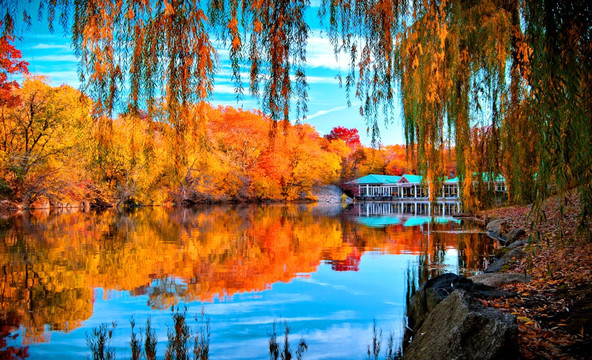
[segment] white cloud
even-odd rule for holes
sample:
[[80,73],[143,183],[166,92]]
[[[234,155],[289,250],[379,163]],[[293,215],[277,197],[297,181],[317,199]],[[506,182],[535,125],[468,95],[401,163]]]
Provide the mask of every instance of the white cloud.
[[70,51],[70,49],[71,49],[69,44],[52,44],[44,43],[35,44],[35,45],[31,47],[34,49],[46,50],[44,49],[61,50]]
[[78,72],[74,70],[70,70],[72,71],[54,71],[44,72],[43,75],[52,78],[72,78],[78,81]]
[[[307,75],[307,84],[337,84],[340,82],[335,77],[327,76],[313,76]],[[232,75],[232,70],[225,69],[216,73],[216,81],[219,83],[234,83],[231,77]],[[239,74],[244,86],[248,87],[250,83],[250,73],[246,72],[240,72]],[[290,75],[291,81],[295,81],[296,79],[294,75]]]
[[31,57],[31,61],[42,62],[40,61],[55,62],[77,62],[78,60],[75,55],[71,54],[66,54],[62,55],[51,55],[33,56]]
[[214,93],[217,94],[236,94],[235,92],[235,88],[233,85],[223,84],[215,84],[213,90]]
[[[328,77],[308,76],[307,74],[307,82],[310,84],[338,84],[338,80],[334,77]],[[291,80],[294,81],[296,77],[292,76],[291,75]]]
[[[222,65],[222,70],[216,72],[216,77],[221,79],[219,80],[223,81],[231,81],[231,77],[233,73],[230,66],[226,66]],[[245,71],[241,72],[239,72],[239,76],[240,76],[242,81],[248,81],[249,78],[250,80],[250,73]]]
[[[349,69],[349,65],[350,59],[349,54],[342,53],[336,58],[333,46],[327,38],[322,37],[320,31],[312,31],[307,41],[306,58],[306,68],[322,68],[337,71],[345,71]],[[230,77],[231,71],[229,61],[229,55],[228,50],[224,49],[223,44],[216,41],[216,47],[219,57],[221,70],[216,74],[222,76],[226,75]],[[337,80],[330,77],[318,78],[323,80],[324,83],[332,83]],[[241,77],[249,78],[248,72],[241,72]],[[313,83],[314,79],[311,81],[309,76],[309,82]]]
[[325,110],[320,110],[313,114],[309,116],[308,116],[306,120],[308,121],[317,117],[325,115],[329,113],[335,112],[343,110],[347,108],[347,106],[338,106],[340,107],[336,107]]
[[314,68],[323,68],[341,71],[346,71],[349,67],[349,57],[344,54],[340,54],[336,59],[334,52],[334,48],[328,39],[322,37],[317,32],[308,39],[307,54],[307,66]]

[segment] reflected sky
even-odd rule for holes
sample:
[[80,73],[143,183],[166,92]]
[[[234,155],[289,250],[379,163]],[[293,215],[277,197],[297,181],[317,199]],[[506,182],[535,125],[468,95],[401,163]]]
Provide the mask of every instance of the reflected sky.
[[455,221],[432,223],[428,232],[425,222],[415,226],[404,226],[409,220],[390,223],[383,218],[383,226],[366,226],[352,208],[322,209],[309,205],[272,205],[268,206],[219,206],[190,209],[140,209],[130,213],[115,212],[55,214],[35,213],[4,218],[0,223],[0,251],[4,272],[1,282],[0,313],[4,335],[16,335],[16,339],[8,339],[8,346],[27,346],[31,358],[66,359],[84,357],[88,352],[84,333],[104,322],[117,322],[112,343],[119,358],[129,357],[130,317],[134,316],[140,328],[150,316],[159,338],[158,354],[165,354],[167,326],[172,326],[170,305],[186,306],[191,317],[204,311],[211,320],[211,357],[218,359],[259,359],[268,357],[268,337],[274,322],[287,321],[291,329],[292,348],[302,336],[310,346],[305,359],[366,358],[366,347],[372,342],[372,320],[383,330],[385,343],[390,331],[398,338],[402,335],[406,300],[410,283],[416,283],[443,272],[471,273],[479,270],[483,259],[494,249],[491,241],[475,233],[453,233],[464,226]]

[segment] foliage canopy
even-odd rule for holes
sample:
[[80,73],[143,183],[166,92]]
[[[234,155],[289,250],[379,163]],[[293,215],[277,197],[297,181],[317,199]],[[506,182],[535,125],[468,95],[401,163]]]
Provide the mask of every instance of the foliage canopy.
[[[466,199],[476,199],[483,186],[472,187],[474,173],[504,174],[509,181],[509,196],[512,201],[542,200],[555,185],[561,192],[577,186],[584,204],[583,222],[592,215],[592,132],[590,124],[592,71],[592,6],[588,1],[452,0],[322,0],[319,13],[336,53],[344,51],[350,58],[350,68],[344,84],[362,103],[360,110],[376,137],[380,119],[393,120],[396,88],[401,90],[407,143],[416,145],[420,171],[436,181],[444,171],[443,149],[455,147],[458,174],[464,181],[463,192]],[[287,121],[291,110],[291,99],[295,97],[298,117],[306,114],[307,87],[305,70],[307,41],[310,30],[304,15],[310,5],[308,0],[212,0],[201,2],[194,0],[167,0],[161,3],[142,0],[40,0],[39,14],[46,12],[50,27],[56,19],[73,34],[73,43],[80,60],[80,74],[87,93],[96,100],[95,114],[99,117],[109,114],[123,89],[128,85],[130,108],[145,107],[151,117],[156,98],[164,97],[167,111],[176,130],[181,133],[194,117],[188,115],[189,104],[206,100],[211,92],[217,60],[216,41],[228,48],[238,97],[243,94],[241,68],[249,67],[249,90],[261,97],[263,110],[274,120]],[[3,34],[13,34],[15,20],[22,12],[16,2],[1,0],[0,5],[4,13]],[[24,9],[24,22],[31,22],[30,10]]]

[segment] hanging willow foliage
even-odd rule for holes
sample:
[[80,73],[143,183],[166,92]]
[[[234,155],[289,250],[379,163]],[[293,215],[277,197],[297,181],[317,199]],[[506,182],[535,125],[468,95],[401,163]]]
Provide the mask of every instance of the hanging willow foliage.
[[[479,189],[488,187],[483,181],[501,173],[501,133],[506,95],[506,67],[509,59],[513,34],[511,5],[498,1],[403,1],[395,0],[365,1],[326,1],[322,5],[321,14],[329,14],[329,33],[335,47],[352,54],[352,68],[345,85],[355,85],[356,95],[364,104],[361,110],[373,129],[377,129],[378,116],[382,114],[391,120],[395,85],[399,84],[403,103],[405,136],[411,153],[416,145],[420,172],[427,175],[433,195],[444,175],[444,149],[455,146],[459,176],[464,180],[463,192],[468,205],[479,206],[477,199],[486,199]],[[480,186],[472,187],[476,178]]]
[[[421,174],[426,174],[432,188],[437,187],[442,175],[442,150],[449,146],[455,146],[458,173],[463,182],[463,198],[470,209],[486,205],[489,180],[502,173],[507,177],[509,200],[514,202],[535,201],[538,208],[551,192],[563,193],[577,186],[582,202],[582,226],[589,231],[592,212],[591,92],[592,6],[588,1],[453,0],[379,1],[334,1],[324,0],[321,15],[329,14],[329,34],[334,46],[352,54],[352,70],[346,82],[363,102],[363,113],[374,128],[379,106],[389,106],[393,89],[391,82],[399,82],[404,112],[405,135],[408,145],[416,145]],[[356,80],[354,68],[359,72]],[[362,55],[356,58],[359,48]]]
[[586,1],[552,1],[546,0],[541,2],[527,2],[525,8],[528,42],[532,48],[529,81],[532,96],[528,115],[533,129],[537,129],[541,140],[539,146],[540,160],[537,174],[536,199],[540,202],[556,189],[563,191],[574,187],[578,189],[583,207],[581,215],[582,227],[589,230],[592,213],[592,41],[592,4]]
[[[335,52],[349,55],[350,68],[345,78],[348,100],[351,93],[361,101],[360,113],[365,117],[374,140],[378,138],[378,124],[381,119],[391,123],[395,116],[395,102],[402,98],[405,135],[412,155],[416,153],[420,172],[428,177],[432,190],[437,188],[443,175],[443,149],[455,147],[458,174],[463,180],[462,194],[469,209],[487,205],[488,182],[500,173],[506,176],[510,201],[518,202],[544,199],[555,189],[562,192],[577,186],[584,204],[582,219],[584,225],[592,214],[591,113],[591,83],[592,11],[588,1],[460,0],[322,0],[319,13]],[[241,67],[249,67],[249,91],[260,97],[263,109],[276,121],[289,121],[291,98],[296,98],[297,118],[306,115],[307,86],[305,71],[309,26],[305,21],[309,0],[164,0],[40,0],[39,14],[46,13],[51,28],[55,19],[72,31],[74,45],[80,60],[80,74],[88,94],[96,100],[96,117],[107,119],[121,93],[129,94],[130,108],[146,107],[150,114],[156,98],[163,98],[175,129],[182,134],[190,124],[187,105],[207,100],[212,90],[217,61],[215,40],[228,49],[238,98],[243,94]],[[11,33],[20,8],[17,1],[0,0],[5,33]],[[22,21],[30,23],[31,17],[25,8]]]
[[[129,94],[128,105],[132,112],[144,107],[152,119],[156,99],[163,99],[171,123],[179,135],[190,129],[199,128],[198,119],[190,117],[190,106],[208,99],[212,93],[214,73],[217,63],[216,40],[228,47],[238,96],[242,95],[241,65],[250,64],[250,89],[253,94],[261,96],[263,109],[276,121],[289,119],[291,98],[296,98],[296,112],[299,117],[306,114],[307,86],[304,68],[309,27],[304,21],[304,12],[308,5],[308,0],[284,1],[260,0],[249,1],[227,0],[213,0],[203,3],[193,0],[149,1],[145,0],[40,0],[38,12],[40,18],[45,12],[51,29],[57,16],[65,31],[71,30],[75,52],[80,61],[79,72],[83,90],[95,100],[94,114],[100,125],[102,144],[108,148],[111,113],[116,109],[122,94]],[[12,34],[17,16],[23,10],[24,24],[30,24],[30,7],[11,0],[0,0],[0,7],[6,19],[2,32]],[[183,136],[178,135],[176,147],[183,147]],[[186,159],[175,159],[179,169]],[[216,39],[211,39],[211,34],[219,34]]]

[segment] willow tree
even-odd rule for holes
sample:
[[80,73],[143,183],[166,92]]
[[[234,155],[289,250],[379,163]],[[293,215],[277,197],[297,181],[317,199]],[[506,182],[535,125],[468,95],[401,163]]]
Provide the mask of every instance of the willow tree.
[[541,139],[540,159],[537,176],[536,196],[540,199],[545,198],[554,187],[562,191],[577,187],[583,207],[581,215],[582,225],[589,229],[592,212],[592,135],[592,46],[592,4],[585,1],[546,1],[539,3],[527,3],[525,7],[528,40],[531,47],[529,84],[531,89],[529,120],[538,131]]
[[[592,8],[587,1],[459,0],[323,0],[319,14],[336,53],[346,53],[350,60],[350,68],[345,78],[346,89],[361,101],[360,112],[366,119],[374,138],[378,136],[378,121],[394,121],[394,103],[402,100],[406,140],[417,156],[420,172],[426,175],[433,190],[443,175],[443,149],[455,146],[459,176],[463,179],[463,195],[466,200],[483,199],[484,181],[502,173],[507,177],[511,201],[527,201],[546,197],[553,183],[562,192],[578,186],[584,204],[583,221],[592,214],[590,95],[590,68]],[[121,92],[129,95],[130,108],[146,107],[149,112],[156,98],[163,98],[172,122],[179,133],[185,132],[194,120],[188,117],[187,107],[208,99],[212,89],[217,56],[215,40],[229,51],[237,97],[243,95],[242,67],[249,67],[249,92],[260,96],[262,108],[277,122],[289,120],[292,99],[296,97],[298,118],[306,114],[306,45],[310,29],[304,18],[310,3],[306,0],[171,0],[154,2],[146,0],[40,0],[40,13],[46,12],[50,27],[56,17],[73,35],[73,42],[80,61],[80,74],[86,91],[97,101],[96,116],[107,118]],[[15,1],[0,0],[4,15],[4,31],[10,33],[20,8]],[[465,201],[472,207],[481,206],[477,201]],[[30,16],[24,11],[24,22],[30,21]]]
[[453,0],[422,0],[334,1],[324,0],[321,13],[329,18],[328,31],[336,51],[342,50],[351,54],[351,68],[345,83],[363,103],[361,112],[374,130],[381,113],[391,121],[394,86],[399,86],[403,105],[405,134],[410,150],[416,145],[420,170],[429,180],[433,189],[442,177],[443,149],[455,145],[457,168],[463,183],[463,197],[470,208],[479,207],[488,185],[483,182],[503,172],[507,179],[510,200],[515,202],[534,201],[539,206],[552,190],[562,193],[577,186],[582,202],[582,225],[589,230],[589,219],[592,214],[592,161],[590,157],[592,144],[591,97],[592,6],[587,1]]
[[[344,48],[352,55],[351,70],[345,83],[355,88],[356,94],[363,102],[362,112],[375,130],[380,114],[391,120],[395,86],[399,86],[403,105],[405,135],[411,154],[416,146],[419,169],[430,180],[431,194],[435,194],[445,173],[443,153],[446,148],[455,147],[457,169],[463,182],[463,195],[469,208],[481,206],[488,186],[483,179],[492,179],[503,171],[505,138],[513,145],[515,140],[504,136],[504,130],[513,128],[506,121],[510,105],[521,100],[510,96],[507,77],[508,67],[517,64],[511,55],[521,56],[524,52],[513,52],[524,44],[520,22],[518,1],[481,1],[412,1],[382,0],[377,2],[355,1],[338,2],[328,1],[323,2],[322,14],[329,14],[329,35],[336,49]],[[516,89],[521,90],[524,86],[519,69],[517,75],[511,77],[511,83],[517,82]],[[476,179],[478,186],[473,186]]]
[[[250,70],[250,91],[262,98],[262,108],[275,120],[288,122],[292,98],[297,97],[296,110],[299,115],[306,114],[307,83],[304,69],[306,44],[309,28],[304,21],[304,12],[308,5],[308,0],[290,1],[258,0],[254,1],[214,0],[203,3],[193,0],[150,1],[143,0],[39,0],[38,17],[46,16],[51,30],[57,20],[66,32],[71,32],[73,45],[80,62],[79,73],[83,91],[95,100],[94,115],[101,128],[101,142],[108,147],[110,132],[110,116],[125,93],[128,97],[126,102],[132,112],[140,108],[147,111],[151,119],[157,102],[162,100],[170,121],[178,134],[176,148],[181,149],[184,145],[182,133],[202,127],[199,120],[191,116],[190,108],[207,100],[211,95],[217,58],[214,40],[228,47],[238,96],[242,95],[241,67],[248,63]],[[0,0],[0,7],[4,16],[3,33],[11,35],[20,28],[14,24],[31,24],[32,5],[9,0]],[[183,151],[178,151],[175,161],[178,169],[184,165]]]

